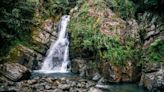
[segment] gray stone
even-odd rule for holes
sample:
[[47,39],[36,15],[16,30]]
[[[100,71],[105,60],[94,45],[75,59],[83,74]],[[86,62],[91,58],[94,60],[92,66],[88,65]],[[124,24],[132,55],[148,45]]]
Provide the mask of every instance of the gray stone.
[[102,85],[106,83],[108,81],[103,77],[96,83],[100,85],[102,84]]
[[38,82],[35,80],[28,80],[27,82],[29,85],[36,84]]
[[1,64],[0,67],[0,72],[2,75],[10,80],[14,81],[18,81],[22,80],[29,79],[31,75],[30,71],[25,67],[17,63],[4,63],[6,64]]
[[45,85],[45,89],[51,89],[51,86],[49,85]]
[[150,91],[153,92],[157,92],[158,91],[159,92],[163,90],[164,90],[164,70],[162,69],[156,72],[148,73],[143,73],[140,81],[140,85],[145,87],[146,88]]
[[110,86],[108,85],[104,85],[98,84],[94,87],[102,89],[110,89]]
[[80,73],[81,69],[86,65],[86,61],[83,59],[77,58],[79,59],[73,59],[71,63],[71,71],[74,73]]
[[60,84],[59,83],[58,88],[64,90],[62,89],[66,90],[64,89],[69,89],[71,87],[70,84]]
[[146,63],[143,68],[143,72],[148,73],[155,72],[159,70],[160,70],[161,65],[159,64],[161,63],[154,63],[150,62],[152,63]]
[[95,73],[94,78],[93,76],[92,80],[97,81],[101,78],[101,75],[99,73]]

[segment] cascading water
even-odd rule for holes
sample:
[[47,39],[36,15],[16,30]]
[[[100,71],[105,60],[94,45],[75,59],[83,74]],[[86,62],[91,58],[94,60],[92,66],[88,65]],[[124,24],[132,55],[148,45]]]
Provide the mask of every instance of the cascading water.
[[54,72],[63,73],[69,72],[67,67],[69,62],[69,44],[67,30],[66,32],[68,23],[70,21],[70,17],[69,15],[65,15],[63,16],[62,17],[59,25],[59,29],[58,32],[59,30],[58,39],[54,42],[53,42],[49,49],[46,57],[41,68],[41,70],[38,70],[43,72],[46,73],[50,73]]

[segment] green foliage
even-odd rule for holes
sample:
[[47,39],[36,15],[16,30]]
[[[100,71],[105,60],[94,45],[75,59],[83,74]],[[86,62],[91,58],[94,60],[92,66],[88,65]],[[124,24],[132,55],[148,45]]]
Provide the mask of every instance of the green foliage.
[[[101,24],[101,22],[99,21],[94,17],[89,16],[88,13],[88,7],[89,7],[87,3],[84,3],[81,7],[80,12],[79,10],[78,16],[73,17],[70,22],[69,29],[71,33],[71,34],[70,48],[71,56],[77,57],[88,58],[92,58],[97,61],[101,61],[105,60],[112,62],[116,64],[121,64],[125,63],[125,61],[131,60],[139,57],[136,56],[137,52],[136,49],[134,47],[134,41],[128,40],[127,38],[127,42],[124,44],[121,43],[119,39],[116,38],[118,37],[110,37],[105,35],[100,32],[99,28]],[[83,55],[84,54],[86,55]]]
[[[164,58],[163,60],[164,54],[164,48],[163,50],[164,46],[164,42],[160,37],[156,36],[152,36],[146,39],[145,38],[148,33],[150,30],[149,28],[152,26],[154,26],[156,31],[157,29],[160,33],[161,32],[164,30],[163,26],[163,22],[162,24],[161,19],[159,15],[157,14],[153,14],[149,12],[145,12],[144,14],[139,16],[138,18],[139,26],[139,30],[140,36],[141,46],[143,46],[146,41],[150,40],[150,38],[153,38],[154,39],[152,43],[149,46],[148,44],[146,49],[142,49],[142,56],[140,57],[140,61],[143,61],[140,63],[151,62],[164,62]],[[156,24],[157,23],[159,24]]]
[[161,20],[164,21],[164,10],[163,12],[164,4],[164,0],[131,0],[134,2],[137,9],[136,13],[153,12],[151,13],[155,14],[159,14],[157,15],[161,16]]
[[45,1],[43,5],[40,6],[41,10],[40,8],[41,15],[44,19],[45,18],[49,17],[62,15],[70,13],[69,12],[69,10],[75,6],[76,2],[72,0],[48,0],[46,1]]
[[144,3],[150,5],[157,5],[158,4],[158,0],[144,0]]
[[144,58],[145,61],[152,62],[164,62],[164,40],[160,39],[156,39],[153,43],[152,42],[148,49],[146,49],[146,54],[147,58]]
[[26,41],[28,42],[30,39],[31,38],[29,34],[30,34],[30,29],[33,25],[33,20],[32,22],[33,15],[35,11],[35,3],[31,3],[27,1],[23,0],[1,0],[0,3],[0,37],[1,43],[3,43],[4,44],[0,46],[0,56],[3,56],[7,54],[11,47],[15,45],[15,44],[19,42]]
[[135,11],[136,10],[135,7],[134,3],[130,0],[106,0],[108,6],[112,9],[119,15],[123,18],[129,18],[134,17]]

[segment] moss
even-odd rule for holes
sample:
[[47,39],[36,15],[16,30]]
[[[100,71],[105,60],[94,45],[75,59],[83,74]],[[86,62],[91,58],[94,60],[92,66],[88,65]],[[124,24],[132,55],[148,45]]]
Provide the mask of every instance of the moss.
[[6,61],[11,62],[18,62],[18,61],[22,55],[23,54],[20,50],[21,46],[20,45],[16,45],[15,47],[11,49],[9,53],[8,58]]

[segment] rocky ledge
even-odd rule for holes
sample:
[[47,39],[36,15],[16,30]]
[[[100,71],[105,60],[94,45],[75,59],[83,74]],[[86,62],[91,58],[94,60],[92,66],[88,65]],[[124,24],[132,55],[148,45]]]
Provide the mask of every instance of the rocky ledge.
[[12,83],[14,82],[9,83],[6,85],[5,86],[1,85],[1,91],[18,92],[103,92],[100,89],[96,88],[96,86],[94,82],[86,80],[87,79],[76,78],[78,79],[73,78],[75,79],[68,78],[70,79],[66,78],[62,78],[56,79],[57,78],[48,77],[44,76],[46,77],[37,77],[33,79],[30,80],[26,80],[19,82]]

